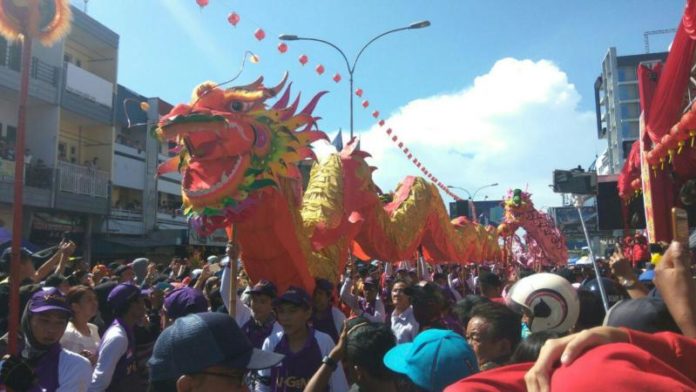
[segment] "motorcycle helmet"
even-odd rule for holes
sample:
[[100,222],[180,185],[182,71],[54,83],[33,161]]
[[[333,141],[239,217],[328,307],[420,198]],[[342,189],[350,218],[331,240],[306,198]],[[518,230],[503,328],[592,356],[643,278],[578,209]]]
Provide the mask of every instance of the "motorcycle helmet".
[[531,318],[528,326],[533,333],[543,331],[565,333],[574,327],[578,319],[580,307],[577,292],[567,280],[555,274],[549,273],[537,273],[521,279],[510,289],[506,298],[507,305],[514,310],[527,315]]

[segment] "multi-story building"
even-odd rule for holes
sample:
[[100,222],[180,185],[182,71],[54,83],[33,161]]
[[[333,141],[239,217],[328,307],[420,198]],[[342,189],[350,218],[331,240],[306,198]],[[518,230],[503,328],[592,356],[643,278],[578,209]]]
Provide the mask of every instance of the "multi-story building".
[[[85,258],[153,253],[172,253],[175,247],[190,242],[187,223],[180,213],[180,177],[177,173],[155,178],[156,166],[169,156],[168,146],[162,146],[148,134],[148,126],[171,109],[171,105],[157,98],[147,98],[117,84],[119,36],[73,6],[73,22],[70,34],[61,42],[48,49],[35,42],[33,46],[26,134],[26,154],[23,228],[12,228],[13,183],[21,45],[0,39],[0,243],[14,230],[21,230],[24,238],[38,246],[54,245],[67,231],[78,243]],[[192,244],[211,244],[210,240],[193,239]],[[149,111],[143,112],[138,103],[149,102]]]
[[616,174],[620,172],[627,157],[633,142],[638,139],[639,129],[639,120],[641,112],[637,76],[638,64],[647,63],[663,62],[667,56],[667,52],[622,56],[618,56],[616,48],[610,47],[602,63],[602,74],[597,78],[594,86],[597,122],[597,134],[599,139],[606,139],[608,144],[606,151],[599,156],[596,162],[597,173],[601,175]]

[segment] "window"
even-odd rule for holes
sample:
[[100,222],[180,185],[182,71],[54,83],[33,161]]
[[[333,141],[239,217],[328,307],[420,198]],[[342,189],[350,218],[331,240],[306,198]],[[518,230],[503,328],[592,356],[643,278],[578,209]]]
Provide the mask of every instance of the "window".
[[7,64],[9,68],[19,72],[21,68],[21,45],[19,42],[15,42],[9,45],[9,53],[8,60]]
[[618,89],[619,100],[623,101],[630,100],[635,100],[639,99],[638,85],[634,84],[627,85],[620,85]]
[[633,65],[624,66],[618,67],[618,81],[622,82],[623,81],[633,81],[637,80],[637,66]]
[[621,134],[623,139],[637,139],[639,134],[639,123],[636,121],[622,121],[621,126]]
[[16,127],[8,125],[6,129],[6,135],[5,135],[7,140],[13,143],[16,142],[16,134],[17,132]]
[[7,54],[8,44],[7,40],[1,37],[0,38],[0,66],[4,66],[7,65]]
[[621,119],[638,119],[640,116],[640,107],[639,103],[621,103],[620,106],[620,115]]

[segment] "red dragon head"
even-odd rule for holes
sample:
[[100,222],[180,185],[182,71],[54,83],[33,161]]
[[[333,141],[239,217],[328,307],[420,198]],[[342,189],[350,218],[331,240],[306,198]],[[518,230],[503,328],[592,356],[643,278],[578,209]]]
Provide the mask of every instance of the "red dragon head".
[[[296,113],[300,96],[289,106],[290,85],[281,97],[271,108],[266,108],[265,101],[278,95],[287,81],[287,72],[279,84],[270,88],[263,86],[263,77],[248,85],[223,89],[211,82],[202,83],[193,90],[191,104],[178,104],[166,115],[161,118],[154,131],[155,135],[162,141],[175,141],[176,147],[171,151],[178,154],[158,167],[158,174],[179,170],[182,175],[182,196],[185,213],[194,220],[196,228],[213,225],[219,227],[231,218],[232,212],[240,208],[251,192],[266,186],[275,185],[280,177],[301,178],[297,165],[302,160],[314,157],[310,144],[314,141],[326,137],[323,132],[311,130],[318,118],[312,117],[312,112],[323,92],[317,94],[301,112]],[[207,227],[204,231],[208,232],[216,227]]]

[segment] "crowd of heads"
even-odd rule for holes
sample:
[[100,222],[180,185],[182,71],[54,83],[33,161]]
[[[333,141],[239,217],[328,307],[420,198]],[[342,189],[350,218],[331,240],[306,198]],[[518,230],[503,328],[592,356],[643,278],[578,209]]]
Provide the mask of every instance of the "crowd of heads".
[[[63,242],[50,254],[40,256],[22,248],[18,273],[22,313],[19,331],[20,355],[7,358],[3,365],[17,370],[13,374],[30,374],[30,384],[6,375],[7,371],[0,369],[0,380],[20,391],[28,385],[51,385],[57,381],[46,375],[45,358],[59,358],[63,349],[72,354],[73,370],[83,375],[85,388],[99,384],[112,390],[180,391],[237,389],[270,390],[318,390],[329,385],[335,391],[354,383],[365,390],[439,391],[462,378],[505,365],[535,361],[546,341],[601,325],[620,326],[650,333],[681,330],[654,288],[638,279],[655,268],[622,268],[620,257],[600,266],[600,280],[590,268],[578,266],[532,271],[518,266],[405,263],[393,266],[387,263],[351,261],[338,283],[318,278],[311,293],[296,285],[280,289],[272,282],[262,279],[251,283],[242,270],[237,278],[238,292],[230,294],[230,269],[227,255],[191,255],[200,265],[178,257],[161,266],[141,257],[126,263],[86,265],[78,260],[69,262],[75,244]],[[0,328],[8,330],[8,278],[0,284]],[[121,338],[126,351],[111,359],[109,345]],[[3,252],[0,271],[9,272],[10,249]],[[324,366],[341,369],[322,379],[321,375]],[[230,299],[236,303],[234,315],[228,315]],[[238,257],[235,249],[227,249],[233,260]],[[7,350],[7,334],[1,344]]]

